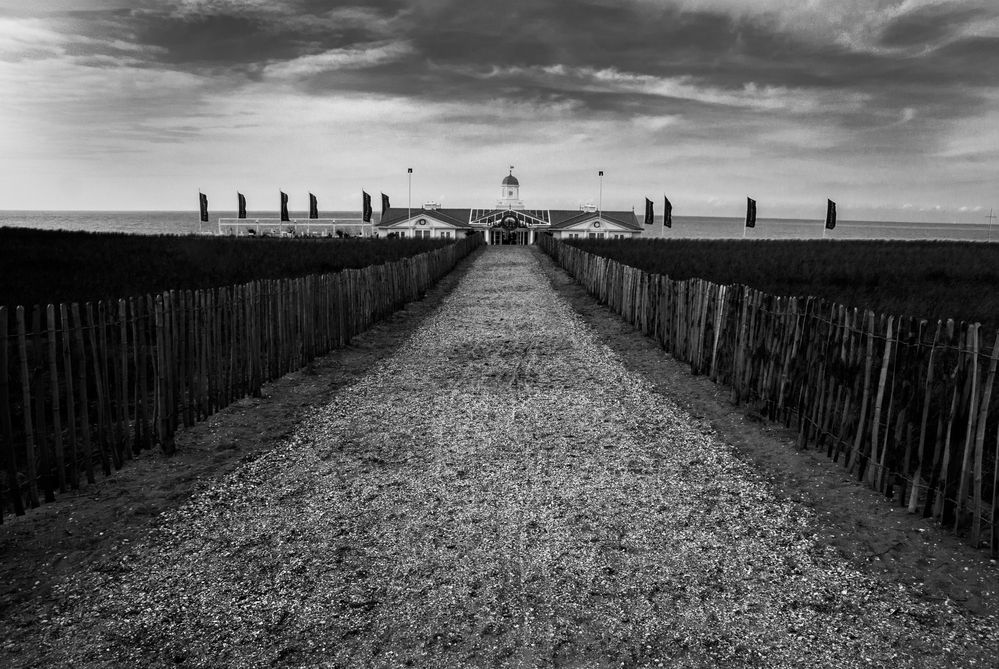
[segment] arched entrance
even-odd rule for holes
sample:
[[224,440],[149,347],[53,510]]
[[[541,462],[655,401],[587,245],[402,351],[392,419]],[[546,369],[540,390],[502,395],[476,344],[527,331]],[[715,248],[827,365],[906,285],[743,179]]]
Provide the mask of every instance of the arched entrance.
[[514,215],[507,215],[492,226],[488,232],[489,237],[488,241],[490,244],[505,245],[524,245],[534,243],[534,231],[529,229]]

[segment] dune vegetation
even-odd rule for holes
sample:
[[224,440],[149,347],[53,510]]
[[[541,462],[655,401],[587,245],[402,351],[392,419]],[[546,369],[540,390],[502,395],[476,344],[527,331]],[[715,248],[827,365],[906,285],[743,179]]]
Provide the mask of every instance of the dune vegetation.
[[368,239],[211,237],[197,236],[156,236],[11,228],[0,228],[0,306],[28,305],[126,297],[171,289],[192,289],[244,283],[254,280],[284,278],[332,272],[388,262],[411,256],[446,245],[448,240],[416,239]]
[[587,240],[568,242],[586,250],[647,271],[668,275],[674,279],[701,278],[723,284],[744,284],[776,295],[820,297],[853,307],[871,309],[876,312],[937,320],[949,318],[982,323],[987,330],[999,329],[999,245],[962,242],[875,240],[840,241],[802,240],[708,240],[670,239],[642,240]]

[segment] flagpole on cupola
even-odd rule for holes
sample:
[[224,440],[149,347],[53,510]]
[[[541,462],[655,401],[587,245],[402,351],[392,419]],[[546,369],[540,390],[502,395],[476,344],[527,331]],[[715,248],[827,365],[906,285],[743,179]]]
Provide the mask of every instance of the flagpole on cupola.
[[410,166],[408,169],[408,183],[409,181],[408,190],[408,207],[407,218],[411,218],[411,194],[412,190],[411,186],[412,182],[412,176],[413,170]]

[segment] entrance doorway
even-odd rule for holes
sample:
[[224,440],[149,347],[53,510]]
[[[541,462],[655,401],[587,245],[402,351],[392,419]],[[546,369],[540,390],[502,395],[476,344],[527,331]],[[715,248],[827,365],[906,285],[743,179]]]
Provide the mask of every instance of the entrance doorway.
[[500,228],[489,229],[489,236],[488,240],[489,244],[500,245],[526,245],[531,243],[531,230],[519,228],[510,230]]

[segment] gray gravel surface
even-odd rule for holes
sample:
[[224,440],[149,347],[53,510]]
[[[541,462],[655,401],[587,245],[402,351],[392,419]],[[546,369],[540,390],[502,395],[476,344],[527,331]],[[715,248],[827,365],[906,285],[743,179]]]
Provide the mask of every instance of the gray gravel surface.
[[244,466],[163,519],[159,530],[118,561],[78,574],[59,590],[65,604],[45,629],[49,666],[601,667],[676,666],[995,666],[999,651],[996,619],[972,616],[914,589],[859,573],[808,534],[809,512],[779,497],[707,429],[625,367],[551,288],[538,267],[544,260],[535,249],[492,247],[481,254],[466,277],[398,352],[309,418],[286,444]]

